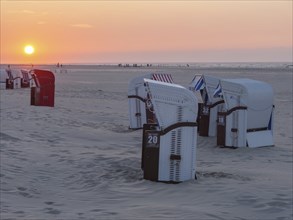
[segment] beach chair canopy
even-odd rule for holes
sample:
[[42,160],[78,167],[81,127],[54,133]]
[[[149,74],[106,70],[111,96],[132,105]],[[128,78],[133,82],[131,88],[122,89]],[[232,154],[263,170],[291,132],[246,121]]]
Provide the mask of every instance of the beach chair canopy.
[[21,71],[18,69],[7,69],[5,70],[6,72],[7,78],[12,81],[16,79],[18,79],[22,77]]
[[214,103],[219,101],[223,99],[222,98],[218,96],[219,97],[215,97],[214,95],[215,91],[217,88],[219,84],[221,78],[216,77],[212,76],[204,75],[204,78],[205,86],[208,97],[209,102]]
[[151,75],[153,74],[147,74],[145,75],[133,78],[129,83],[128,90],[128,94],[129,96],[134,95],[144,98],[146,93],[145,94],[144,82],[143,78],[151,79]]
[[225,102],[225,106],[227,110],[231,110],[231,109],[236,107],[241,106],[247,107],[247,129],[252,129],[256,128],[267,127],[269,121],[271,117],[273,105],[273,90],[271,86],[267,83],[255,80],[249,79],[222,79],[220,83],[221,88]]
[[194,95],[193,92],[179,85],[156,81],[148,79],[144,80],[149,97],[154,109],[154,111],[160,127],[165,128],[169,126],[178,122],[195,122],[197,117],[198,107],[197,99]]
[[151,108],[148,108],[148,103],[146,103],[147,98],[147,94],[144,85],[144,79],[150,79],[163,82],[169,83],[173,83],[172,75],[168,74],[144,74],[146,75],[136,77],[134,78],[130,81],[128,89],[129,111],[130,127],[131,129],[142,128],[144,123],[150,123],[151,121],[155,122],[154,114],[153,116]]
[[200,92],[201,97],[204,103],[214,103],[219,101],[223,99],[220,97],[216,97],[215,98],[214,93],[216,89],[219,84],[220,78],[212,76],[204,75],[197,75],[199,74],[195,75],[193,79],[189,85],[189,89],[195,92],[197,91]]
[[32,72],[36,87],[50,86],[54,86],[55,82],[55,77],[53,73],[51,71],[45,70],[33,69]]
[[31,78],[31,75],[30,70],[22,69],[21,70],[22,78],[25,83],[29,82]]
[[172,74],[144,74],[146,75],[139,76],[132,79],[129,84],[128,91],[128,95],[135,95],[143,97],[146,95],[144,85],[144,79],[150,79],[158,81],[170,83],[174,83],[173,79],[171,75]]

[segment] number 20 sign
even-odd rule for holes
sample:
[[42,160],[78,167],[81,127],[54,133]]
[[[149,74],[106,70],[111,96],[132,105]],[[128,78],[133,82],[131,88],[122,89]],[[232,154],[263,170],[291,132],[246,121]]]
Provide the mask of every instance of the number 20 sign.
[[159,133],[158,133],[150,132],[152,133],[147,133],[147,147],[159,147]]

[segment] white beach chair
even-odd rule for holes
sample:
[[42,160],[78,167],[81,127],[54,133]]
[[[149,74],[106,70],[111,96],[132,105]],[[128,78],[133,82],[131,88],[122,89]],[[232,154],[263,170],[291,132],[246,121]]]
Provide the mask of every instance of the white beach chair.
[[218,113],[217,143],[219,146],[238,147],[255,147],[270,146],[274,145],[273,136],[273,117],[274,113],[273,92],[271,85],[260,81],[248,79],[226,79],[224,80],[220,80],[220,84],[223,96],[225,111]]
[[150,107],[149,103],[146,102],[147,98],[147,94],[145,90],[144,83],[144,78],[170,83],[174,83],[171,75],[169,74],[147,74],[142,76],[136,77],[131,80],[129,84],[128,90],[129,114],[129,119],[130,123],[129,128],[132,129],[138,129],[143,127],[143,124],[155,122],[156,120],[154,116],[153,111]]
[[21,75],[22,73],[21,82],[21,88],[30,88],[32,84],[32,76],[30,72],[30,70],[21,69]]
[[191,91],[179,85],[155,81],[149,79],[145,79],[145,84],[149,98],[153,107],[155,115],[157,119],[157,124],[145,124],[143,130],[142,164],[142,168],[144,171],[144,178],[148,180],[177,183],[195,178],[196,160],[197,126],[196,120],[197,116],[197,99]]
[[21,88],[21,74],[19,70],[13,69],[6,69],[7,76],[8,76],[6,80],[6,89],[14,89]]
[[5,69],[0,69],[0,86],[1,90],[7,89],[6,88],[6,80],[8,77],[7,73]]

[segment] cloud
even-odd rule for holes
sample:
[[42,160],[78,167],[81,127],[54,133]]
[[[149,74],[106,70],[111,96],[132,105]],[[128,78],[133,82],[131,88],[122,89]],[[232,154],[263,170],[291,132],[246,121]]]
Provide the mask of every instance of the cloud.
[[46,24],[48,22],[42,21],[38,21],[37,24],[40,25]]
[[30,10],[25,10],[27,9],[23,10],[11,10],[7,11],[7,13],[12,14],[34,14],[37,12]]
[[89,24],[73,24],[70,26],[74,27],[83,28],[92,28],[93,26]]
[[7,13],[12,14],[21,14],[34,15],[41,16],[45,16],[49,14],[47,11],[40,12],[31,10],[23,9],[25,10],[11,10],[7,11]]
[[30,10],[23,10],[20,12],[27,14],[35,14],[35,12]]

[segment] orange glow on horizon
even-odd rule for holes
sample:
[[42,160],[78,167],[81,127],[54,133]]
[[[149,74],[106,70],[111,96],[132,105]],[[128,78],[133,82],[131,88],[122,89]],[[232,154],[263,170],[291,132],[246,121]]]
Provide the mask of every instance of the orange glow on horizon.
[[[292,57],[292,1],[170,1],[70,1],[49,1],[45,2],[31,1],[1,1],[1,63],[20,63],[24,62],[41,63],[66,63],[83,62],[87,63],[112,62],[165,62],[172,61],[177,62],[220,61],[224,60],[229,61],[290,61]],[[19,52],[27,42],[34,42],[34,46],[39,52],[29,55]]]

